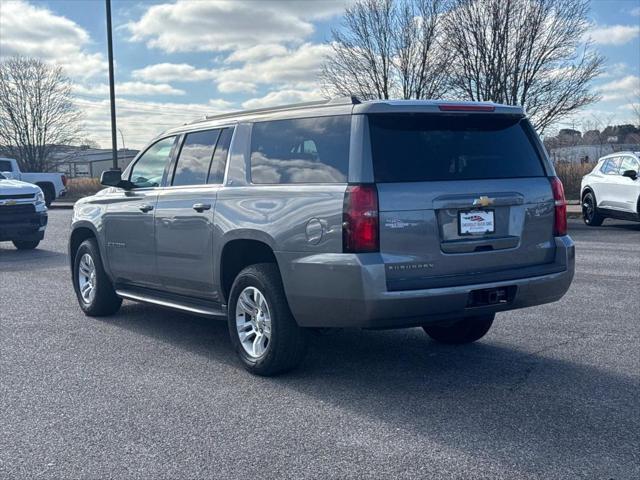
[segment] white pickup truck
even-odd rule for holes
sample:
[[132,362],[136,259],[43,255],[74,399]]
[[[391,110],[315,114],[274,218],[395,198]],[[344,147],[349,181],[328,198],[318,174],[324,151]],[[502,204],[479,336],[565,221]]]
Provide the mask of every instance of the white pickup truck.
[[66,189],[67,179],[65,175],[60,173],[25,173],[21,172],[18,163],[15,159],[0,157],[0,171],[5,177],[30,183],[37,185],[44,192],[46,207],[50,206],[51,202],[57,198],[64,196],[67,191]]
[[0,242],[11,241],[20,250],[34,249],[44,237],[45,229],[48,221],[48,217],[44,194],[39,187],[33,184],[7,178],[0,172]]

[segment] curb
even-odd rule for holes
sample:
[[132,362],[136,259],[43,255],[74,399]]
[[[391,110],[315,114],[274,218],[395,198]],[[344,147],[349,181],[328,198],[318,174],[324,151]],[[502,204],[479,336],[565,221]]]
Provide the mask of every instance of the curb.
[[54,202],[47,208],[52,209],[72,209],[74,206],[75,202]]

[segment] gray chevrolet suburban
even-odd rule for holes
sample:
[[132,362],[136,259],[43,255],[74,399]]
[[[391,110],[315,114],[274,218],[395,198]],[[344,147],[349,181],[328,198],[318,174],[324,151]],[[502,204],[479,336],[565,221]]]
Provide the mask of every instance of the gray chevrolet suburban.
[[361,101],[353,97],[221,115],[166,131],[144,149],[124,172],[107,171],[100,180],[107,188],[75,204],[69,249],[73,283],[81,309],[90,317],[116,313],[125,298],[228,321],[231,341],[248,371],[269,376],[294,367],[303,359],[309,330],[315,327],[397,328],[419,326],[435,341],[461,344],[475,341],[487,334],[496,313],[556,301],[566,293],[574,275],[574,245],[567,233],[564,189],[522,108],[489,103],[458,103],[431,101]]

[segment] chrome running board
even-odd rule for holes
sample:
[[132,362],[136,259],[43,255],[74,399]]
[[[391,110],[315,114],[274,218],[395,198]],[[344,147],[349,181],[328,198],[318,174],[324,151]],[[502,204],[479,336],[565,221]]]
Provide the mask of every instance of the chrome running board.
[[127,290],[117,289],[116,293],[119,297],[130,300],[152,304],[172,309],[178,310],[205,317],[213,317],[217,318],[222,317],[226,317],[226,313],[223,309],[218,309],[196,305],[189,303],[184,303],[174,300],[170,300],[136,292],[126,291]]

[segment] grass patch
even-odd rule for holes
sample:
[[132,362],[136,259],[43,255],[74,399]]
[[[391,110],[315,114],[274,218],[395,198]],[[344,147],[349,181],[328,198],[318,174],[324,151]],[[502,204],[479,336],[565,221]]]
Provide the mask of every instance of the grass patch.
[[98,178],[83,178],[79,177],[69,179],[66,186],[67,190],[67,194],[62,198],[65,200],[76,200],[84,197],[93,195],[97,192],[105,187],[100,184]]
[[557,174],[564,186],[565,196],[568,200],[580,200],[580,189],[582,177],[591,171],[594,167],[596,163],[588,163],[584,164],[576,163],[555,163],[555,169]]

